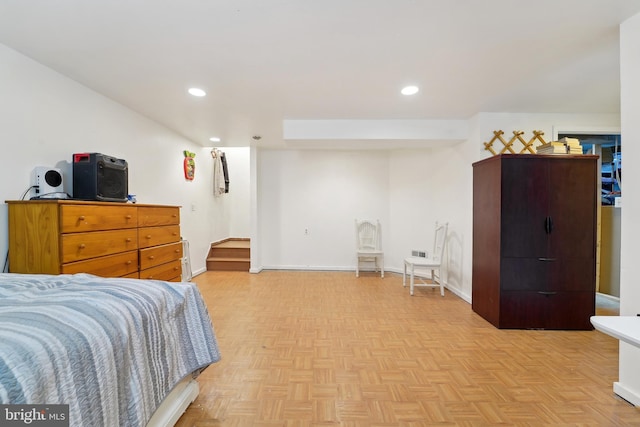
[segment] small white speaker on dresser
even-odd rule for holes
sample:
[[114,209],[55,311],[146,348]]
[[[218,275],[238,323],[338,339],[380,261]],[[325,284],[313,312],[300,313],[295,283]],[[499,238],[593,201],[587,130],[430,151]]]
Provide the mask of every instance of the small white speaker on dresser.
[[33,171],[31,180],[32,186],[36,186],[35,191],[35,198],[64,198],[65,192],[64,193],[63,177],[61,169],[46,167],[36,167]]

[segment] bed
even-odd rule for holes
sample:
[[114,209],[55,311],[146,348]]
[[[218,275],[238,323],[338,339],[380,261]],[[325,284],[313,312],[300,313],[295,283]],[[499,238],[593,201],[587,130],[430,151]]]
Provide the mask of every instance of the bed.
[[[87,274],[57,275],[0,274],[0,404],[68,404],[70,426],[119,426],[172,425],[198,393],[197,384],[194,380],[206,367],[220,359],[218,345],[207,309],[195,284],[132,279],[106,279]],[[176,397],[185,401],[176,403]]]

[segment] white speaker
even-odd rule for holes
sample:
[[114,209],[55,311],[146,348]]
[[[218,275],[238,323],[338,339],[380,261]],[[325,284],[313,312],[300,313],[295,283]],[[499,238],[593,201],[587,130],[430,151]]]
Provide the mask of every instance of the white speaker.
[[32,186],[36,186],[35,191],[35,196],[39,198],[60,198],[62,193],[64,195],[63,176],[61,170],[57,168],[41,167],[37,167],[33,170],[32,177]]

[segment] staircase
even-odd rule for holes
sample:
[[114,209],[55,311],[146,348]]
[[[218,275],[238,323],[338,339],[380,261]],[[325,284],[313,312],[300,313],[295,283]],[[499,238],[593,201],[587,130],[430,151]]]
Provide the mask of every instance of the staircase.
[[221,241],[212,243],[210,249],[206,262],[208,271],[249,271],[250,267],[250,240],[241,238],[229,238]]

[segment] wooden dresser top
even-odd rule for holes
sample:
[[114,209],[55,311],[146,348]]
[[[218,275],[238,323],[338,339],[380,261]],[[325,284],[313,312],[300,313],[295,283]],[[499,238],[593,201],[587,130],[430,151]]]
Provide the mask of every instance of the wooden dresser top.
[[30,204],[41,203],[67,205],[87,205],[110,206],[127,206],[150,207],[182,207],[175,205],[151,204],[118,202],[111,202],[89,201],[70,199],[39,199],[35,200],[6,200],[5,203],[10,204]]

